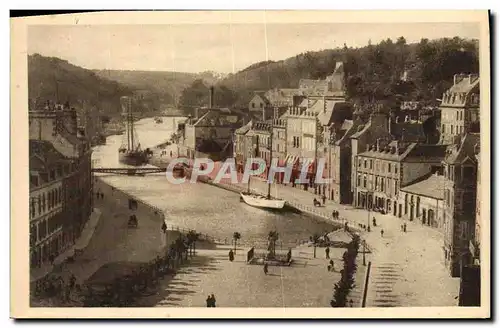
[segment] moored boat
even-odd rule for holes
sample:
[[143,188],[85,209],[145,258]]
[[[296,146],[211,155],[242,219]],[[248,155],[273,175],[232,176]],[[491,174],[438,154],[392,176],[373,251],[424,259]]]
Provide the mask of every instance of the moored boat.
[[137,134],[134,128],[134,123],[132,109],[132,103],[130,97],[122,97],[123,116],[126,116],[126,128],[124,138],[126,137],[126,141],[124,140],[122,146],[118,149],[119,162],[127,165],[138,166],[148,163],[150,156],[151,158],[152,153],[149,149],[143,150],[138,142]]
[[247,204],[254,207],[272,209],[283,209],[285,205],[285,201],[280,199],[267,198],[267,197],[246,192],[242,192],[240,195],[243,201]]

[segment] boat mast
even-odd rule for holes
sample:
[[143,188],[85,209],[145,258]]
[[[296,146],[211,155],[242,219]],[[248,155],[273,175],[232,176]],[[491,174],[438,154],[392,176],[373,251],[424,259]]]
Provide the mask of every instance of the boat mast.
[[132,100],[133,99],[129,98],[129,118],[130,136],[131,140],[130,147],[131,150],[134,150],[135,147],[134,146],[133,122],[132,107]]
[[269,175],[272,162],[273,150],[273,134],[272,127],[271,125],[270,136],[270,143],[269,141],[270,147],[270,152],[268,170],[267,169],[268,177],[268,187],[267,198],[270,199],[271,197],[271,182],[269,178],[270,175]]

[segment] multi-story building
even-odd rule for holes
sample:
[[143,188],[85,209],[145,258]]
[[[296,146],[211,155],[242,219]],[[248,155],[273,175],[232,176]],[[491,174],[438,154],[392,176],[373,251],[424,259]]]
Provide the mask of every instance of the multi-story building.
[[[367,149],[367,145],[380,138],[384,138],[388,140],[393,139],[389,132],[389,123],[390,121],[388,113],[384,112],[381,110],[376,110],[370,115],[367,124],[358,124],[354,133],[350,136],[351,146],[351,168],[352,169],[343,174],[351,174],[350,182],[351,181],[350,189],[354,206],[362,206],[363,203],[361,202],[356,193],[357,187],[357,172],[358,164],[357,157],[359,153],[363,152]],[[363,116],[356,114],[356,117],[360,120],[364,120]],[[362,111],[357,111],[362,113]]]
[[63,238],[63,205],[64,199],[63,182],[66,166],[70,161],[56,150],[50,142],[41,140],[30,140],[29,150],[30,154],[29,162],[30,184],[30,269],[41,268],[46,264],[50,264],[65,248],[65,244]]
[[426,145],[379,138],[375,143],[367,145],[367,151],[357,154],[355,205],[359,207],[383,209],[387,213],[399,216],[408,215],[412,220],[419,215],[419,203],[416,207],[405,200],[403,213],[403,204],[398,201],[400,188],[432,172],[439,172],[446,146]]
[[273,137],[273,158],[278,158],[278,160],[284,164],[286,158],[287,152],[286,143],[287,145],[287,132],[286,128],[287,126],[286,119],[274,119],[270,121],[272,125]]
[[79,235],[92,210],[93,192],[92,188],[91,157],[91,149],[87,138],[78,131],[76,109],[70,107],[68,103],[64,105],[55,104],[48,102],[42,107],[30,108],[29,115],[29,136],[30,140],[42,140],[50,142],[58,152],[71,160],[71,164],[69,164],[68,173],[63,182],[64,197],[63,210],[67,226],[64,230],[63,238],[65,243],[69,241],[73,242]]
[[[438,172],[429,174],[414,182],[401,188],[399,192],[399,199],[406,210],[404,217],[413,220],[412,216],[414,213],[415,219],[425,225],[426,225],[442,230],[443,226],[443,208],[444,191],[445,177]],[[410,204],[414,204],[414,209],[412,209],[413,205]]]
[[470,249],[474,265],[480,265],[480,260],[481,238],[481,169],[480,158],[479,153],[476,154],[477,170],[477,185],[476,190],[477,188],[476,207],[475,226],[474,239],[470,243]]
[[351,179],[350,171],[352,166],[351,162],[352,158],[351,145],[351,136],[358,131],[358,127],[362,124],[360,120],[346,120],[340,125],[332,124],[331,135],[328,148],[329,153],[328,160],[329,176],[330,182],[328,186],[328,198],[336,203],[345,204],[352,204]]
[[[29,140],[34,144],[47,142],[65,159],[64,163],[58,166],[54,172],[49,171],[49,180],[54,181],[55,177],[62,177],[61,183],[62,193],[59,197],[62,202],[61,218],[62,226],[62,239],[59,250],[61,251],[72,245],[80,235],[92,211],[93,201],[93,182],[91,170],[91,149],[88,139],[78,131],[76,109],[70,107],[68,103],[61,105],[48,102],[43,107],[33,107],[29,109]],[[42,172],[37,181],[47,181]],[[52,152],[49,147],[43,146],[39,148]]]
[[459,137],[467,133],[479,133],[479,127],[480,90],[480,83],[479,76],[472,74],[468,75],[462,74],[455,74],[453,86],[443,94],[442,101],[440,106],[441,112],[441,138],[440,142],[444,144],[453,144],[456,137]]
[[444,192],[444,255],[445,263],[450,272],[453,277],[459,276],[461,264],[471,262],[469,250],[469,241],[473,239],[475,226],[477,181],[477,160],[475,156],[475,152],[479,147],[480,143],[479,134],[468,133],[448,148],[446,156],[443,163],[445,179]]
[[248,132],[251,130],[253,123],[251,120],[250,122],[240,128],[236,129],[234,137],[234,156],[237,167],[240,172],[243,172],[247,161],[249,157],[249,150],[252,146],[252,144],[248,142],[250,140],[247,136]]

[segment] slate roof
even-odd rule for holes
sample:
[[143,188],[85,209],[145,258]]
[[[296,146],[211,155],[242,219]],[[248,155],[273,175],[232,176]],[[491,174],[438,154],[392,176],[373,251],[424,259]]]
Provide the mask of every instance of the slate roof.
[[473,88],[479,85],[479,77],[474,76],[473,79],[475,78],[475,80],[471,83],[469,83],[469,76],[467,75],[462,75],[463,79],[457,83],[452,86],[449,90],[450,93],[466,93],[470,92]]
[[446,178],[442,175],[432,174],[428,178],[406,186],[400,189],[401,191],[418,195],[436,199],[444,199],[444,185]]
[[29,140],[29,166],[30,170],[45,170],[49,167],[55,164],[65,161],[67,158],[55,149],[51,142],[42,140]]
[[476,147],[480,147],[480,133],[468,133],[460,140],[458,144],[452,145],[448,147],[447,153],[444,159],[444,162],[450,164],[459,164],[468,158],[475,160]]

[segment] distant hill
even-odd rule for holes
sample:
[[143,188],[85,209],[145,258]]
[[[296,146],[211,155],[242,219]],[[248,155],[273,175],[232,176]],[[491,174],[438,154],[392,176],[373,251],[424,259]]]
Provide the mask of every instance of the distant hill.
[[197,74],[193,73],[174,72],[164,71],[141,71],[119,70],[94,70],[93,72],[99,77],[114,81],[133,89],[148,93],[154,93],[163,110],[168,105],[176,105],[181,94],[184,89],[192,84],[196,79],[201,79],[208,84],[216,84],[224,75],[209,71]]
[[91,71],[71,64],[68,61],[53,57],[45,57],[38,54],[28,56],[28,87],[29,97],[31,101],[45,102],[46,100],[54,101],[58,100],[62,102],[69,101],[74,108],[81,109],[83,101],[88,106],[95,107],[104,115],[115,115],[121,112],[120,97],[123,96],[132,95],[134,91],[133,89],[113,81],[101,78]]
[[224,86],[236,94],[235,106],[246,106],[254,91],[275,88],[297,88],[300,79],[323,79],[334,71],[336,61],[343,61],[346,74],[346,91],[349,98],[355,101],[365,102],[395,98],[432,102],[441,97],[442,93],[451,85],[455,73],[479,73],[478,40],[470,40],[457,37],[432,40],[424,39],[417,43],[407,44],[404,36],[395,40],[387,39],[375,45],[370,44],[360,48],[350,48],[346,47],[299,54],[281,61],[268,61],[256,63],[234,74],[230,74],[219,82],[218,86]]

